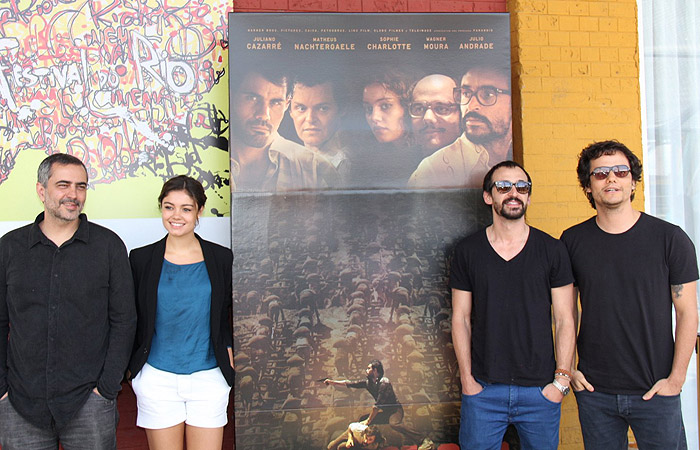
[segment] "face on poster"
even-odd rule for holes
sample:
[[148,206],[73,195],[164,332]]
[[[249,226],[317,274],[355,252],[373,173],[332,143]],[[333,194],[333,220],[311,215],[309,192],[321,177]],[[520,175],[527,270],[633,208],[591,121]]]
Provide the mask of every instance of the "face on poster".
[[478,187],[487,169],[500,161],[512,158],[512,100],[510,82],[510,47],[507,15],[402,15],[242,14],[230,14],[230,85],[232,184],[234,192],[346,189],[421,189]]
[[[419,444],[428,436],[437,443],[457,443],[460,390],[450,328],[451,304],[447,282],[452,244],[485,223],[490,216],[478,188],[487,169],[512,154],[509,52],[509,20],[507,15],[343,15],[235,14],[230,16],[230,78],[232,209],[232,240],[236,257],[234,264],[234,350],[237,374],[235,390],[236,447],[326,449],[346,445],[350,434],[367,449]],[[376,402],[387,404],[368,432],[362,426]]]

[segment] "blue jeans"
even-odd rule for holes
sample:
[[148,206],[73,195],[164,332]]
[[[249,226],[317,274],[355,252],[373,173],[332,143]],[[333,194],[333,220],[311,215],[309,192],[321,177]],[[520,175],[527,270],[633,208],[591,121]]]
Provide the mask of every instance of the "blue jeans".
[[118,411],[116,405],[116,400],[109,400],[91,392],[85,404],[78,411],[66,427],[57,431],[54,427],[46,429],[37,427],[30,423],[19,414],[12,405],[8,397],[0,401],[0,445],[3,450],[57,450],[60,442],[65,450],[116,450],[116,431],[118,419]]
[[641,395],[618,395],[584,391],[576,392],[581,427],[586,450],[627,450],[628,446],[627,431],[630,426],[634,434],[640,450],[686,450],[687,446],[681,411],[680,396],[662,396],[656,395],[648,401],[643,400]]
[[480,393],[470,396],[462,394],[461,417],[459,440],[461,449],[478,450],[500,450],[503,437],[508,424],[513,424],[519,433],[522,450],[556,450],[559,442],[559,426],[562,404],[553,402],[545,398],[540,387],[524,387],[515,385],[495,384],[486,384],[479,381],[484,388]]

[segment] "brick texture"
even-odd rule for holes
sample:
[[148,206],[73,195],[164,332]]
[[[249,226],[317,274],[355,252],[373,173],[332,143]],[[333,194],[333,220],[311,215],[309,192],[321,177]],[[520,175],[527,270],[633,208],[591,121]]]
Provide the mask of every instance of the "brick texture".
[[[624,1],[509,0],[506,7],[512,16],[512,57],[514,70],[513,85],[521,88],[514,96],[514,120],[514,153],[528,168],[538,188],[528,213],[530,223],[556,236],[564,229],[594,214],[577,183],[574,173],[579,150],[595,140],[616,139],[626,144],[641,157],[641,117],[636,3]],[[562,448],[577,448],[579,436],[568,432],[566,422],[562,422]],[[643,196],[635,198],[635,207],[643,209]],[[578,437],[568,442],[573,435]]]

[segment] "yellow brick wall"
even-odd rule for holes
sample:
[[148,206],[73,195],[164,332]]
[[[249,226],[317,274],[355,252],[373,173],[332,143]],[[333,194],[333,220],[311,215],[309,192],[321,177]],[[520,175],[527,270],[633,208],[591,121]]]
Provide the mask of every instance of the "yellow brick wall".
[[[599,0],[508,0],[508,10],[511,14],[513,84],[514,148],[515,159],[523,163],[533,178],[534,188],[532,202],[528,210],[528,223],[558,237],[564,229],[595,214],[577,183],[575,171],[578,152],[593,141],[616,139],[624,143],[641,158],[642,146],[638,41],[636,0],[603,1]],[[583,449],[574,396],[565,399],[561,421],[560,450]],[[635,201],[635,207],[643,209],[643,196],[641,186]]]
[[[577,183],[575,172],[578,151],[593,141],[615,139],[624,143],[641,158],[641,122],[637,17],[636,0],[603,1],[599,0],[508,0],[508,10],[511,14],[514,106],[514,151],[516,159],[524,163],[535,183],[534,194],[527,218],[531,224],[557,236],[566,228],[594,214]],[[643,205],[642,189],[638,189],[635,206],[641,209]]]

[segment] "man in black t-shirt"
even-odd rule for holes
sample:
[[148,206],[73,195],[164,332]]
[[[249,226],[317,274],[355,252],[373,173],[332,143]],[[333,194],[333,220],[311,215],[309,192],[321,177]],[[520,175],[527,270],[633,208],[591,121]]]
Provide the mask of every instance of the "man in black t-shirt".
[[[452,289],[453,314],[452,325],[453,343],[459,364],[462,389],[460,444],[463,449],[498,449],[508,424],[515,425],[524,448],[557,450],[561,402],[569,390],[575,343],[575,312],[573,278],[566,250],[562,243],[543,232],[527,225],[524,216],[529,203],[532,183],[530,177],[522,167],[513,161],[505,161],[496,165],[487,173],[483,183],[483,199],[492,208],[493,224],[467,237],[457,245],[452,262],[450,285]],[[556,361],[552,332],[552,315],[556,330]]]
[[[577,170],[579,182],[597,215],[565,231],[561,237],[569,252],[576,284],[580,292],[582,309],[578,345],[579,363],[571,384],[576,393],[585,449],[627,449],[627,430],[631,426],[640,448],[663,449],[686,449],[686,439],[682,424],[680,393],[695,343],[698,324],[696,296],[697,265],[694,246],[686,234],[677,226],[635,210],[632,205],[637,182],[641,181],[642,163],[627,147],[615,140],[593,143],[581,152]],[[675,343],[672,322],[672,311],[676,312]]]

